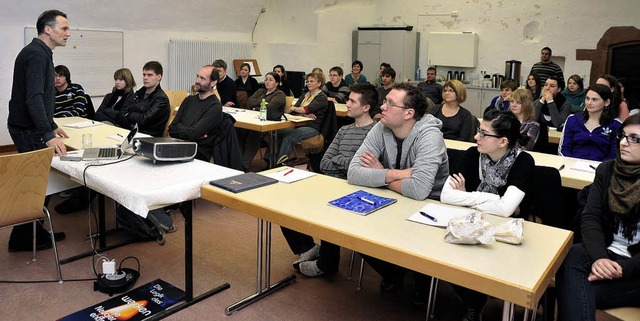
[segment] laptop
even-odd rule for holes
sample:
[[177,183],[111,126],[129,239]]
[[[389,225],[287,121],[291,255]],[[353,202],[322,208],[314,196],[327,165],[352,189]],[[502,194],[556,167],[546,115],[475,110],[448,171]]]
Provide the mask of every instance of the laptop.
[[85,149],[82,156],[82,161],[101,160],[114,160],[118,159],[123,156],[131,144],[134,137],[137,133],[138,129],[137,123],[134,127],[124,139],[118,147],[112,147],[90,148]]

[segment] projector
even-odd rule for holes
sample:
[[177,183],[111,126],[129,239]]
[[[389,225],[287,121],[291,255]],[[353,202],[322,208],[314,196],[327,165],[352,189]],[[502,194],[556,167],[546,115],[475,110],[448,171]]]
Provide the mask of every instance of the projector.
[[137,138],[133,140],[133,149],[136,154],[151,159],[155,162],[157,161],[166,162],[185,162],[192,161],[196,154],[197,150],[197,143],[172,138],[156,137],[147,137],[143,138]]

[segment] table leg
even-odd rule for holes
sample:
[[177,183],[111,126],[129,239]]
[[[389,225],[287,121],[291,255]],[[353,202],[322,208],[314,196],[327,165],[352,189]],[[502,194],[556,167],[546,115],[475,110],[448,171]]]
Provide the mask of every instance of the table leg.
[[[249,296],[227,307],[225,311],[225,315],[230,315],[265,297],[286,286],[295,282],[296,278],[295,273],[278,281],[270,285],[271,243],[271,223],[266,221],[266,227],[262,219],[258,219],[257,256],[256,287],[256,292]],[[264,257],[265,264],[263,269],[263,249],[265,250]],[[264,286],[262,281],[263,271],[265,278]]]
[[[103,194],[98,194],[98,201],[99,221],[98,225],[99,233],[99,245],[100,249],[106,248],[106,223],[105,202],[105,198]],[[91,189],[88,193],[91,194]]]
[[159,320],[173,314],[212,296],[231,287],[229,284],[225,283],[217,287],[194,298],[193,295],[193,240],[192,236],[193,232],[192,219],[192,201],[190,200],[182,203],[180,207],[185,221],[185,301],[184,301],[154,315],[146,320]]
[[273,130],[275,131],[270,131],[269,154],[270,155],[269,162],[269,168],[273,168],[276,164],[277,159],[278,147],[277,149],[278,143],[277,131]]

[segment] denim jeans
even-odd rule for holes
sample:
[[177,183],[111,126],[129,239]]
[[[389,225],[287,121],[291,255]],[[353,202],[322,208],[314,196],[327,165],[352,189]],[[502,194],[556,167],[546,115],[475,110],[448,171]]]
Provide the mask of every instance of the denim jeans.
[[[638,298],[640,294],[640,277],[588,282],[587,278],[590,272],[593,261],[590,257],[583,243],[573,245],[573,246],[556,275],[556,282],[559,320],[566,321],[570,320],[583,321],[595,321],[595,310],[627,306],[640,306]],[[609,259],[619,262],[629,259],[609,251]]]
[[277,159],[280,159],[284,155],[288,155],[292,152],[293,145],[305,139],[310,138],[319,134],[317,130],[311,127],[303,126],[302,127],[290,128],[283,129],[278,131],[278,135],[280,140],[280,144]]
[[36,130],[21,130],[9,128],[9,133],[17,149],[20,153],[32,151],[42,149],[47,147],[46,143],[44,140],[44,133],[40,131]]

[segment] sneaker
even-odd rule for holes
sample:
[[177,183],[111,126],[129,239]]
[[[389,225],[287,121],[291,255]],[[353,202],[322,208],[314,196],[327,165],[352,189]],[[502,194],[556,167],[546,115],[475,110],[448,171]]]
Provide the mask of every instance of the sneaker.
[[302,262],[299,265],[299,269],[300,273],[308,277],[315,277],[320,276],[324,274],[324,272],[318,268],[316,259],[312,261],[308,261]]
[[293,265],[296,270],[299,270],[299,264],[303,262],[310,261],[317,259],[319,256],[320,245],[315,245],[315,246],[300,255],[298,259],[293,262]]
[[467,307],[465,317],[461,320],[466,321],[482,321],[482,309],[478,309],[470,307]]

